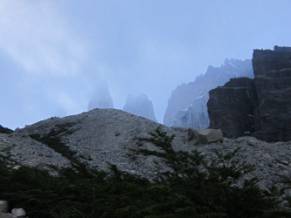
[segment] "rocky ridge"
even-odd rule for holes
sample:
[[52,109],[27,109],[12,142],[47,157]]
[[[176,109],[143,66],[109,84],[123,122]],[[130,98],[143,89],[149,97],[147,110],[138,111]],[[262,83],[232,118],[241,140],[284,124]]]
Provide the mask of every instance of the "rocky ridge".
[[236,156],[237,160],[254,165],[257,170],[247,175],[247,179],[255,176],[260,179],[260,186],[269,190],[273,185],[281,187],[280,180],[281,176],[291,177],[291,142],[284,142],[270,143],[264,142],[252,137],[243,137],[236,139],[229,139],[225,138],[223,142],[204,143],[199,132],[190,129],[170,128],[151,121],[119,110],[109,109],[97,109],[92,111],[76,115],[63,118],[54,118],[42,121],[26,127],[22,129],[17,129],[13,134],[0,134],[0,142],[1,156],[5,159],[9,159],[12,166],[24,165],[48,169],[51,165],[58,168],[71,167],[75,164],[76,160],[81,163],[90,168],[107,170],[110,164],[116,165],[120,170],[139,175],[151,178],[157,174],[155,162],[160,160],[156,157],[152,156],[145,156],[132,153],[132,151],[140,148],[152,150],[158,149],[155,145],[148,141],[141,140],[149,137],[151,132],[155,131],[158,127],[163,129],[169,135],[175,135],[173,146],[176,150],[190,151],[196,149],[206,156],[208,160],[214,159],[216,151],[227,153],[239,149]]

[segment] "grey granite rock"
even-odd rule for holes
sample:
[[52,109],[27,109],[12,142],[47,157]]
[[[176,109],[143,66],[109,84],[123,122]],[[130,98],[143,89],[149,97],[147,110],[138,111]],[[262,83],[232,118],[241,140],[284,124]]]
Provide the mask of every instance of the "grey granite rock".
[[291,48],[285,47],[275,47],[274,50],[254,50],[253,63],[255,74],[255,84],[258,97],[258,104],[256,120],[256,129],[255,136],[270,141],[274,141],[283,140],[281,141],[291,140]]
[[7,162],[12,165],[16,167],[22,165],[24,166],[35,167],[42,169],[51,169],[51,166],[59,168],[64,168],[71,167],[70,161],[52,149],[45,145],[27,136],[23,136],[19,135],[13,133],[9,135],[5,134],[0,134],[0,157]]
[[253,57],[253,65],[255,76],[254,80],[242,78],[232,80],[223,86],[210,91],[210,98],[208,102],[208,108],[210,119],[210,128],[221,128],[227,137],[236,137],[250,134],[266,141],[287,141],[291,140],[291,48],[285,47],[275,47],[274,50],[255,50]]
[[[255,166],[256,170],[250,174],[246,175],[245,179],[256,177],[260,179],[260,185],[262,188],[269,189],[274,185],[281,187],[280,180],[282,175],[291,178],[291,142],[284,142],[270,143],[259,140],[253,137],[243,137],[235,139],[224,138],[223,142],[215,142],[208,144],[202,141],[198,131],[192,129],[174,128],[170,128],[151,121],[119,110],[109,109],[97,109],[92,111],[77,115],[61,118],[55,118],[42,121],[22,129],[16,130],[15,134],[20,140],[31,135],[39,135],[44,137],[51,136],[59,138],[62,143],[57,145],[65,146],[71,150],[74,157],[91,168],[108,170],[108,164],[113,164],[123,171],[151,178],[157,175],[155,160],[162,164],[158,158],[150,156],[143,156],[132,153],[132,149],[144,148],[145,149],[157,149],[157,147],[151,143],[140,139],[151,137],[149,133],[153,132],[156,128],[160,127],[170,135],[174,134],[176,136],[173,142],[174,149],[185,151],[197,150],[203,153],[208,160],[215,160],[215,150],[226,153],[240,148],[237,154],[236,159],[241,162],[245,162]],[[34,148],[29,149],[30,150],[40,152]],[[18,153],[17,156],[21,157],[22,153]]]
[[255,124],[254,115],[257,102],[256,99],[256,94],[253,80],[248,78],[237,78],[231,80],[223,86],[210,91],[209,93],[210,97],[208,103],[208,109],[210,120],[210,128],[221,128],[223,132],[226,137],[236,137],[245,135],[249,135],[254,132]]

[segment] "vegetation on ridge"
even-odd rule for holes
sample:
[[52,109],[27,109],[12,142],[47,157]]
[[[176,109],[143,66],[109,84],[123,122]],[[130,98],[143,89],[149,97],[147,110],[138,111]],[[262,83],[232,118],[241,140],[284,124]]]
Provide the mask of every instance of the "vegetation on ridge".
[[208,218],[257,218],[261,217],[278,218],[290,217],[289,213],[280,209],[276,194],[266,192],[258,188],[254,179],[246,182],[239,188],[236,184],[243,175],[251,170],[250,166],[234,161],[235,152],[225,155],[217,154],[217,161],[210,163],[198,152],[187,153],[183,152],[176,152],[172,147],[173,136],[169,136],[159,128],[147,140],[155,144],[160,149],[156,151],[141,150],[136,151],[143,155],[153,155],[162,158],[172,170],[160,173],[159,177],[151,181],[119,171],[115,166],[111,167],[112,174],[87,169],[87,173],[81,173],[71,170],[61,171],[58,177],[51,176],[46,172],[25,167],[15,170],[10,169],[2,162],[0,166],[0,198],[8,200],[12,207],[22,207],[26,209],[30,218],[142,218],[191,218],[195,217]]

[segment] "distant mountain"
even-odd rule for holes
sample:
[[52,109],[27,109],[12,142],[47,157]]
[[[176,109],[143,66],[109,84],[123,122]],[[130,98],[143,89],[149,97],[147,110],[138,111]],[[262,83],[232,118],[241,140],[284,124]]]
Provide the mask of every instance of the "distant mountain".
[[153,104],[149,98],[146,95],[142,94],[141,95],[133,96],[134,95],[129,95],[124,106],[123,110],[130,113],[147,118],[151,120],[156,121]]
[[88,105],[88,110],[90,110],[98,108],[112,108],[114,107],[113,100],[108,87],[106,84],[99,84],[97,88],[96,88]]
[[170,126],[183,127],[199,129],[207,128],[209,125],[209,121],[207,109],[207,102],[209,97],[208,92],[213,89],[224,84],[232,78],[241,77],[253,77],[253,73],[252,64],[250,60],[245,60],[227,59],[222,66],[218,67],[209,66],[205,74],[203,74],[197,77],[194,82],[191,82],[187,84],[183,84],[178,87],[173,91],[171,96],[168,102],[168,106],[164,118],[164,124]]

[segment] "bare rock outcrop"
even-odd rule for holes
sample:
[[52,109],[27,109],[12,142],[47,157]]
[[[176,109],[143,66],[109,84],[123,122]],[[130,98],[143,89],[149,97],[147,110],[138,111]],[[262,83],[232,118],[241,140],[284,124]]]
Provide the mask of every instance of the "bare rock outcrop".
[[255,73],[255,83],[258,99],[258,103],[256,121],[256,129],[255,136],[270,141],[276,141],[280,140],[284,141],[291,140],[291,47],[280,47],[276,46],[273,51],[271,50],[255,50],[253,57],[253,65]]
[[240,136],[247,135],[254,131],[255,126],[254,121],[254,117],[256,102],[256,94],[253,80],[248,78],[237,78],[231,80],[223,86],[210,91],[209,93],[210,97],[208,103],[210,122],[210,126],[214,128],[221,127],[225,136],[228,137],[235,137]]
[[253,57],[253,65],[255,77],[254,80],[244,78],[234,79],[222,86],[210,91],[210,98],[208,102],[208,108],[210,119],[210,128],[221,128],[227,137],[236,137],[246,135],[252,135],[267,141],[287,141],[291,140],[291,48],[283,47],[275,47],[274,50],[255,50]]
[[[173,146],[175,150],[189,151],[196,150],[203,153],[207,159],[211,160],[216,157],[216,151],[227,153],[239,149],[236,156],[237,161],[248,163],[255,166],[255,171],[247,175],[247,178],[259,177],[260,181],[260,186],[269,190],[274,185],[281,185],[280,180],[282,175],[291,178],[291,142],[284,142],[270,143],[262,141],[252,137],[245,137],[234,139],[223,138],[220,130],[210,130],[196,131],[192,129],[174,128],[170,128],[144,118],[130,114],[120,110],[110,109],[97,109],[77,115],[61,118],[51,118],[26,127],[22,129],[18,129],[12,134],[4,134],[0,135],[0,141],[1,155],[5,154],[13,160],[21,164],[32,166],[38,166],[44,164],[53,164],[60,163],[56,166],[65,166],[70,167],[75,160],[80,162],[90,168],[107,170],[110,164],[116,165],[120,170],[139,175],[151,178],[157,175],[157,171],[155,161],[161,160],[154,156],[145,156],[132,152],[141,148],[152,150],[158,149],[155,145],[146,139],[150,138],[150,134],[158,128],[170,135],[175,135]],[[8,148],[10,152],[6,152]]]
[[222,133],[218,130],[205,130],[201,132],[192,129],[172,128],[160,125],[147,119],[118,110],[110,109],[97,109],[82,114],[61,118],[55,118],[42,121],[22,129],[18,130],[14,133],[20,137],[35,137],[39,139],[49,147],[56,145],[70,150],[73,160],[76,159],[83,163],[90,168],[107,170],[110,163],[116,165],[120,170],[147,177],[153,177],[157,175],[155,162],[160,160],[156,157],[139,155],[131,151],[141,148],[146,149],[158,149],[155,145],[148,141],[141,140],[150,137],[150,133],[160,128],[169,135],[175,135],[173,146],[176,150],[188,151],[197,150],[203,154],[210,160],[215,157],[216,151],[227,153],[238,149],[236,160],[240,162],[245,162],[248,164],[254,165],[256,170],[245,176],[248,178],[259,177],[261,188],[271,189],[273,185],[281,186],[280,180],[282,176],[291,177],[291,142],[268,143],[252,137],[245,137],[234,139],[222,138]]
[[[91,111],[77,115],[61,118],[54,118],[42,121],[22,129],[16,131],[16,134],[35,138],[46,144],[50,147],[54,147],[57,152],[62,152],[67,157],[72,160],[77,160],[91,168],[107,170],[110,163],[121,169],[121,170],[142,175],[154,174],[154,167],[153,158],[149,157],[138,157],[132,158],[132,154],[131,150],[137,149],[141,146],[148,148],[155,148],[152,144],[140,140],[148,137],[150,133],[162,125],[147,119],[120,110],[112,109],[96,109]],[[189,140],[187,129],[181,129],[177,130],[162,126],[163,129],[171,135],[175,133],[176,137],[174,144],[176,148],[181,148],[192,145],[197,143],[198,138],[193,138]]]
[[66,168],[71,167],[71,162],[59,153],[56,152],[52,149],[46,145],[35,140],[28,136],[22,136],[17,134],[11,133],[13,134],[0,134],[0,159],[6,162],[13,167],[24,166],[35,167],[41,169],[52,169],[51,167],[60,169],[61,168]]

